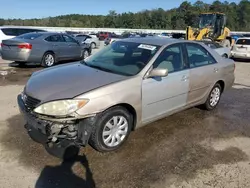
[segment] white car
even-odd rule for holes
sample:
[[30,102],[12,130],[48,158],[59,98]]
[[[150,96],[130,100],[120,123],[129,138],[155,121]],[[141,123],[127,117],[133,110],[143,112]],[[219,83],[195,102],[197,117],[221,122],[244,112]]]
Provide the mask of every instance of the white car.
[[[45,30],[30,28],[21,27],[9,26],[4,26],[0,27],[0,45],[4,39],[5,40],[13,38],[20,35],[32,32],[45,32]],[[0,47],[0,53],[1,51],[1,45]]]
[[218,43],[210,41],[202,41],[203,43],[213,49],[220,55],[225,58],[230,58],[231,56],[231,49],[228,47],[224,47],[222,46]]
[[83,43],[83,42],[88,44],[92,46],[91,47],[92,49],[99,48],[100,46],[100,42],[99,38],[96,37],[96,36],[84,34],[76,34],[78,35],[74,35],[75,39],[82,43]]
[[231,53],[232,54],[232,58],[245,59],[250,59],[250,38],[248,37],[241,37],[243,38],[238,38],[234,45],[233,46]]

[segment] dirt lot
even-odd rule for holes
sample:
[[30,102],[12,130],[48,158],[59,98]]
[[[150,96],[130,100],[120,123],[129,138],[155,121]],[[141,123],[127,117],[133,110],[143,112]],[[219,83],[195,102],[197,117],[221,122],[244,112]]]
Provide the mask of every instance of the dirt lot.
[[169,188],[181,187],[194,188],[222,187],[231,188],[241,188],[250,187],[250,67],[250,63],[236,62],[236,81],[232,89],[223,95],[220,105],[214,112],[208,112],[195,108],[179,113],[142,128],[132,133],[129,139],[122,149],[114,153],[101,154],[88,147],[82,149],[81,154],[77,160],[71,163],[63,163],[59,160],[47,154],[43,147],[31,141],[23,127],[24,121],[19,114],[16,102],[16,96],[23,88],[25,83],[33,71],[38,70],[34,65],[24,68],[9,67],[2,63],[0,69],[9,71],[8,76],[0,75],[0,183],[0,188],[58,188],[97,187],[106,188],[117,187],[121,188],[144,187]]

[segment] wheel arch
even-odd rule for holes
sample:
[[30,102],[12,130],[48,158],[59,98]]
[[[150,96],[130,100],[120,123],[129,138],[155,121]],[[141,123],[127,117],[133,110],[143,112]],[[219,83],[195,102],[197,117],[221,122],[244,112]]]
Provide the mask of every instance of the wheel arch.
[[225,53],[221,56],[227,58],[228,58],[228,54]]
[[127,111],[128,109],[128,112],[132,115],[133,121],[132,129],[130,130],[134,131],[136,127],[137,121],[137,114],[135,108],[131,105],[127,103],[121,103],[111,106],[104,111],[106,111],[112,108],[117,107],[122,107],[126,109]]
[[223,90],[220,92],[223,92],[225,88],[225,82],[222,80],[220,80],[216,82],[217,85],[217,83],[221,86],[221,90]]
[[46,53],[53,53],[55,56],[55,52],[52,50],[48,50],[44,52],[44,56]]

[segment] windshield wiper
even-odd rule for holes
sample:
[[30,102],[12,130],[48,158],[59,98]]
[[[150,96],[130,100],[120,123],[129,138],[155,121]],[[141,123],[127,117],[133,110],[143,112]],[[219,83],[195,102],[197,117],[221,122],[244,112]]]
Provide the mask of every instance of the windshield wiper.
[[109,69],[107,69],[97,65],[93,65],[89,64],[84,61],[81,62],[85,63],[83,64],[92,68],[93,68],[103,71],[113,73],[117,74],[116,73]]

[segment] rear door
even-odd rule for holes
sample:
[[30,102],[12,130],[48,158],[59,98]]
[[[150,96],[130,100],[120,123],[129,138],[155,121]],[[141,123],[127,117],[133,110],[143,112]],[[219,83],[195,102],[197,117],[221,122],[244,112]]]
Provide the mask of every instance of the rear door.
[[81,55],[81,48],[79,44],[76,40],[71,37],[67,35],[63,35],[64,41],[66,42],[68,49],[68,54],[67,52],[68,57],[66,57],[70,59],[73,58],[79,58]]
[[186,43],[185,46],[186,46],[186,50],[187,60],[189,64],[190,70],[190,81],[189,90],[188,101],[188,105],[198,102],[202,100],[206,97],[207,93],[210,92],[211,87],[215,82],[215,80],[218,80],[219,74],[219,68],[218,64],[215,59],[202,45],[194,43]]

